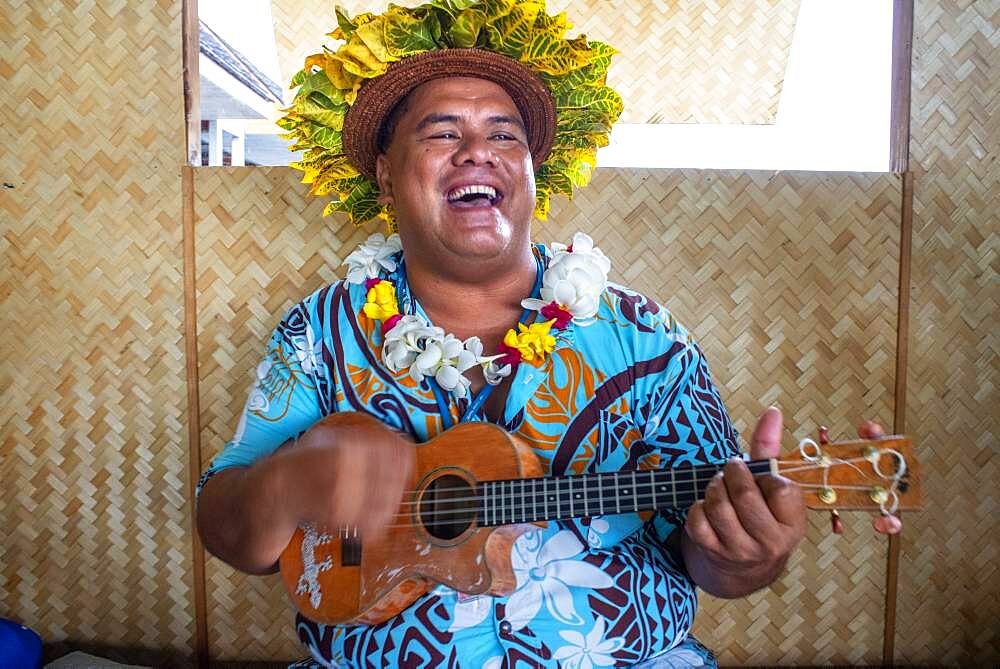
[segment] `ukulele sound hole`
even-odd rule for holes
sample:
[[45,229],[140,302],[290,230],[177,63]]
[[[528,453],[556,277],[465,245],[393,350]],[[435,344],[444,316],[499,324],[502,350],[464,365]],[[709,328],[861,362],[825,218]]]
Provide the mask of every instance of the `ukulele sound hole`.
[[458,537],[471,526],[475,518],[475,507],[474,490],[464,479],[453,475],[445,475],[431,482],[425,489],[420,501],[419,512],[420,521],[428,533],[437,539],[448,540]]

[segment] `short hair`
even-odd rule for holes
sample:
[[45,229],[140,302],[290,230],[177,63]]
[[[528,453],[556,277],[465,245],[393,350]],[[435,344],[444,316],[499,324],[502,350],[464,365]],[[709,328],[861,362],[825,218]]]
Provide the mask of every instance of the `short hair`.
[[406,95],[390,110],[378,131],[377,138],[377,146],[379,153],[385,154],[392,142],[395,131],[402,116],[408,111],[410,99],[412,92]]

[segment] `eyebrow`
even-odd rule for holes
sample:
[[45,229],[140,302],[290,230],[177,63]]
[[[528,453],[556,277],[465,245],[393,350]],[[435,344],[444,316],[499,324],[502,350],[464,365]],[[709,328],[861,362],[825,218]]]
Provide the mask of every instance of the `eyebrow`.
[[[457,123],[461,120],[459,116],[454,114],[446,114],[432,113],[423,118],[417,125],[415,131],[419,132],[434,124],[447,123]],[[496,115],[489,117],[488,122],[495,125],[504,124],[513,125],[525,131],[524,126],[520,119],[507,115]]]

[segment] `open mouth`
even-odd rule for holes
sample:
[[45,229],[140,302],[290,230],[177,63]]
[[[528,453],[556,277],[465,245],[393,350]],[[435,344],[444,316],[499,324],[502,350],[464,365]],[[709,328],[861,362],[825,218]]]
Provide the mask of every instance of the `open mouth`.
[[481,184],[472,184],[453,189],[447,193],[447,200],[449,204],[458,208],[483,208],[496,206],[503,198],[503,194],[492,186]]

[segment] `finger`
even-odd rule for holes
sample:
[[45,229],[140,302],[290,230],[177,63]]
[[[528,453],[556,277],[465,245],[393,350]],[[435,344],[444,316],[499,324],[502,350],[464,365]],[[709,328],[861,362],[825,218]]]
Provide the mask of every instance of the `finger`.
[[746,534],[757,542],[767,544],[780,533],[780,528],[755,478],[741,459],[733,458],[725,465],[723,481],[725,484],[728,497]]
[[389,453],[368,453],[369,467],[372,473],[369,479],[369,483],[365,492],[368,500],[368,514],[365,520],[368,536],[374,538],[380,536],[391,522],[398,507],[398,500],[401,486],[398,480],[398,473],[393,466],[393,460]]
[[722,546],[704,512],[704,502],[700,500],[689,509],[684,528],[690,539],[697,545],[708,552],[718,554],[722,553]]
[[789,527],[799,529],[805,527],[805,503],[799,486],[784,477],[767,476],[761,477],[758,481],[762,494],[770,513],[777,522]]
[[704,500],[704,510],[707,518],[720,542],[728,551],[741,554],[750,550],[753,540],[745,531],[731,502],[722,476],[715,476],[706,489]]
[[338,457],[335,465],[337,469],[336,483],[333,498],[332,520],[339,526],[333,529],[356,525],[363,510],[363,504],[367,480],[369,475],[366,459],[352,457],[351,449],[343,448],[338,448]]
[[772,406],[762,414],[757,424],[752,437],[750,451],[751,459],[757,460],[773,458],[779,455],[781,447],[782,413],[777,407]]
[[884,436],[884,430],[880,424],[871,420],[865,420],[858,428],[858,435],[863,439],[877,439]]

